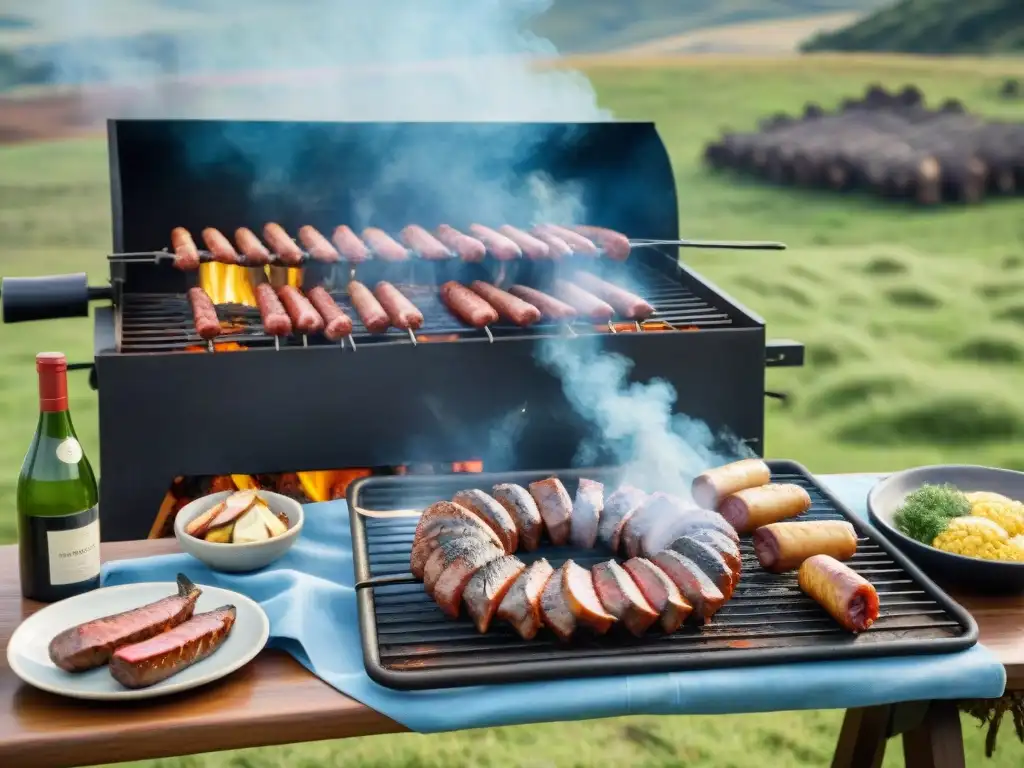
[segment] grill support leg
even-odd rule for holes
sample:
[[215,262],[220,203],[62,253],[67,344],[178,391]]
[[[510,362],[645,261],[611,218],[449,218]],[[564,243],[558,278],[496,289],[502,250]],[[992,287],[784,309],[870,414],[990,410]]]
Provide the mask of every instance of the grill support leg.
[[903,735],[905,768],[965,768],[965,762],[960,717],[954,701],[933,701],[881,706],[848,710],[845,715],[831,768],[881,768],[887,741],[892,736]]
[[888,706],[852,709],[846,712],[832,763],[832,768],[880,768],[884,757],[890,722],[892,707]]

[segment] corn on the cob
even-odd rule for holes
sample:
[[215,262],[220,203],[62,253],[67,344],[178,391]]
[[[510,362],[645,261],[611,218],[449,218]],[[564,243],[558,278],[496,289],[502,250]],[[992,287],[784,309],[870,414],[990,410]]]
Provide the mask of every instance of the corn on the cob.
[[945,551],[970,557],[992,560],[998,559],[1009,539],[1007,532],[996,523],[984,517],[954,517],[948,525],[932,542],[932,546]]
[[1009,540],[1001,553],[1001,560],[1012,562],[1019,562],[1024,563],[1024,535],[1017,535]]
[[1002,503],[990,501],[983,501],[972,504],[971,515],[988,519],[994,522],[1005,530],[1011,537],[1024,534],[1024,506],[1016,503]]

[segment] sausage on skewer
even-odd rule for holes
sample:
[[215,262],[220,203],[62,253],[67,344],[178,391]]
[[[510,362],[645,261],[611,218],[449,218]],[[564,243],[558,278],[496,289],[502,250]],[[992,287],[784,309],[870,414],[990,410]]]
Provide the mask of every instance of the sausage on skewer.
[[347,225],[340,225],[333,231],[332,240],[343,260],[352,263],[359,263],[370,259],[370,253],[364,244]]
[[461,260],[473,263],[483,261],[486,256],[487,248],[483,243],[476,239],[462,233],[446,224],[441,224],[436,231],[436,236],[445,246],[457,254]]
[[274,336],[286,336],[292,334],[292,322],[270,283],[258,283],[255,288],[255,292],[264,330],[268,334]]
[[630,256],[631,246],[629,240],[625,235],[605,228],[590,226],[576,226],[571,228],[579,234],[597,243],[611,259],[625,261]]
[[855,633],[867,631],[877,619],[879,614],[879,597],[873,585],[843,563],[827,555],[820,554],[803,561],[798,573],[798,582],[802,591],[813,599],[823,608],[846,630]]
[[548,245],[534,236],[509,225],[503,225],[499,228],[499,232],[515,243],[516,245],[527,258],[534,260],[551,258],[553,255]]
[[519,298],[493,285],[477,280],[470,285],[471,290],[490,304],[498,313],[501,318],[521,327],[527,327],[536,323],[541,319],[541,313],[538,308]]
[[559,235],[549,230],[538,227],[533,230],[532,235],[542,242],[549,248],[551,258],[563,258],[573,256],[573,251],[566,240]]
[[286,310],[294,328],[301,334],[306,335],[315,334],[324,328],[324,321],[311,303],[294,285],[284,285],[278,289],[278,296]]
[[543,224],[536,227],[536,231],[541,232],[547,232],[556,236],[562,240],[571,248],[574,253],[592,256],[596,256],[599,252],[597,247],[593,242],[582,235],[567,228],[551,224]]
[[352,333],[353,327],[352,321],[344,311],[337,304],[324,287],[317,286],[307,292],[307,298],[323,319],[324,323],[324,336],[331,341],[338,341]]
[[499,261],[506,261],[518,259],[522,256],[522,252],[518,245],[506,236],[488,227],[478,224],[472,224],[469,228],[470,234],[479,239],[486,247],[489,252]]
[[182,227],[175,227],[171,233],[171,247],[174,252],[174,267],[183,271],[193,271],[199,269],[201,262],[197,247],[189,231]]
[[265,265],[269,263],[271,259],[270,253],[263,244],[251,230],[245,227],[241,227],[236,230],[235,239],[238,250],[242,252],[245,257],[247,265]]
[[207,249],[212,255],[215,261],[226,264],[234,265],[239,263],[239,259],[238,255],[230,241],[216,228],[209,227],[202,230],[202,238]]
[[365,285],[357,281],[351,281],[348,286],[349,295],[353,306],[361,321],[368,331],[375,334],[384,332],[391,326],[388,314],[374,295]]
[[643,320],[651,316],[655,310],[647,301],[640,297],[603,280],[588,272],[577,272],[573,278],[575,283],[595,296],[611,305],[620,316],[633,320]]
[[440,295],[443,302],[450,311],[459,319],[474,328],[481,329],[497,322],[499,318],[497,311],[485,300],[468,288],[455,281],[450,281],[443,284],[440,288]]
[[422,227],[415,225],[409,225],[401,230],[400,235],[402,243],[414,251],[423,259],[433,261],[451,258],[451,254],[444,244]]
[[407,249],[392,238],[385,232],[378,228],[368,227],[363,230],[362,238],[374,253],[384,261],[393,262],[407,261],[408,257]]
[[564,280],[556,279],[554,285],[556,296],[572,306],[585,318],[595,322],[609,322],[615,313],[614,308],[606,302],[575,285]]
[[305,225],[298,230],[299,241],[314,260],[327,263],[337,262],[339,258],[338,252],[324,236],[315,228],[310,225]]
[[381,280],[374,289],[374,295],[387,314],[391,324],[401,330],[420,330],[425,319],[422,314],[408,298],[392,284]]
[[275,222],[266,223],[263,229],[264,238],[278,257],[282,265],[292,267],[301,265],[303,256],[301,251],[292,239],[282,227]]
[[545,318],[550,320],[570,322],[576,318],[578,313],[572,306],[549,295],[530,287],[516,284],[509,288],[509,293],[523,300],[537,308]]
[[195,327],[198,335],[205,340],[210,340],[220,335],[221,329],[215,306],[210,297],[203,288],[197,286],[189,289],[188,296],[193,316]]

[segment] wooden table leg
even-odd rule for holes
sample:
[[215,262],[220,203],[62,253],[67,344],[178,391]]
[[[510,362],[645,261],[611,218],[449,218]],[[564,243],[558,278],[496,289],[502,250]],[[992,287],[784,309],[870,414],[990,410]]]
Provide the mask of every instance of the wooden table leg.
[[965,760],[960,717],[955,703],[951,701],[936,701],[931,703],[923,722],[915,728],[903,734],[903,742],[906,768],[965,768]]
[[887,706],[872,707],[847,710],[832,763],[832,768],[878,768],[882,765],[893,707]]

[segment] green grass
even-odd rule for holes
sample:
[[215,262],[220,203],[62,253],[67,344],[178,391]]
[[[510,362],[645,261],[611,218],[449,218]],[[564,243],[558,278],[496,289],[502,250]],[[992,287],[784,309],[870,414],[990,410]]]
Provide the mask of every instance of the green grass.
[[[684,234],[689,236],[785,240],[792,250],[765,254],[688,253],[688,262],[766,318],[771,336],[803,340],[809,349],[806,368],[770,373],[770,387],[793,395],[788,407],[768,403],[767,454],[796,459],[820,472],[887,470],[940,461],[969,461],[1024,468],[1024,370],[1024,292],[1024,219],[1020,198],[973,207],[924,211],[865,198],[771,188],[705,172],[698,161],[702,145],[724,125],[745,129],[768,111],[800,109],[806,100],[830,105],[876,81],[892,86],[914,81],[933,99],[956,97],[981,111],[1013,117],[1012,106],[995,99],[993,83],[1024,70],[1022,62],[953,62],[944,69],[900,59],[861,60],[817,59],[770,62],[739,60],[652,69],[599,66],[590,71],[604,101],[621,117],[657,120],[677,171]],[[438,736],[402,735],[247,751],[143,763],[178,768],[369,766],[667,766],[826,765],[837,735],[841,713],[806,712],[737,717],[634,718],[486,730]],[[95,140],[0,148],[0,273],[29,275],[86,269],[97,280],[107,273],[103,253],[110,243],[105,144]],[[70,320],[0,328],[0,421],[7,437],[0,448],[0,541],[13,541],[14,480],[35,419],[33,355],[44,348],[63,349],[72,360],[88,360],[92,352],[91,325]],[[97,457],[96,401],[81,374],[72,374],[72,405],[82,439],[91,456]],[[1005,725],[993,768],[1020,766],[1024,752]],[[965,720],[969,765],[983,764],[982,734]],[[899,743],[893,742],[885,766],[899,766]]]

